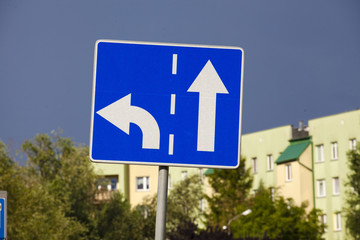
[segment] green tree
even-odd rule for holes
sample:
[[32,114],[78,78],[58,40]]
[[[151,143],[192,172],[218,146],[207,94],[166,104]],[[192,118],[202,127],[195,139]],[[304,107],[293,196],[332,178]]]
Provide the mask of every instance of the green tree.
[[28,175],[24,168],[20,167],[10,158],[5,145],[0,141],[0,189],[8,191],[8,238],[21,240],[32,239],[36,240],[39,239],[72,239],[71,237],[79,234],[84,231],[82,226],[72,219],[66,217],[64,213],[64,209],[62,205],[42,184],[39,178]]
[[240,206],[245,204],[252,186],[253,179],[250,173],[250,169],[246,169],[246,164],[245,166],[246,159],[241,157],[240,166],[236,169],[230,170],[218,169],[214,169],[212,173],[207,176],[210,184],[215,193],[211,196],[207,197],[207,200],[210,208],[210,212],[207,217],[208,224],[214,227],[219,226],[226,226],[228,221],[237,215],[241,213],[239,207]]
[[204,197],[203,188],[199,175],[193,175],[188,177],[182,181],[176,184],[171,190],[168,197],[167,206],[167,228],[168,234],[172,235],[177,234],[176,230],[180,224],[187,222],[195,222],[199,223],[202,219],[203,214],[201,208],[201,202]]
[[57,200],[59,205],[67,218],[71,219],[77,223],[84,230],[82,234],[76,236],[76,239],[84,238],[85,239],[95,239],[97,235],[93,216],[94,210],[94,201],[96,176],[88,157],[88,147],[77,146],[69,139],[63,138],[55,134],[51,136],[44,134],[40,134],[31,140],[25,141],[22,147],[28,159],[28,165],[26,168],[26,174],[33,179],[38,179],[39,183]]
[[[197,175],[192,175],[174,185],[172,189],[169,190],[167,201],[166,226],[166,230],[167,238],[172,239],[181,239],[184,237],[179,229],[184,227],[184,223],[191,223],[192,226],[197,226],[202,220],[201,202],[204,197],[203,190],[203,186],[199,176]],[[154,239],[157,197],[156,195],[152,197],[145,199],[143,204],[137,206],[136,209],[142,217],[142,231],[145,233],[144,238],[150,239]]]
[[114,192],[111,197],[109,202],[103,202],[99,213],[97,219],[97,223],[99,231],[100,238],[106,240],[111,240],[115,239],[120,240],[137,240],[144,239],[142,230],[141,217],[138,211],[131,211],[129,202],[118,192]]
[[272,239],[281,239],[285,240],[302,239],[315,239],[313,240],[321,239],[324,232],[324,225],[320,224],[318,217],[320,213],[319,210],[314,209],[309,213],[306,212],[307,203],[304,203],[300,206],[296,206],[292,199],[285,199],[282,197],[274,197],[269,189],[267,189],[261,184],[256,194],[249,201],[249,206],[252,212],[249,215],[241,216],[230,225],[232,231],[235,237],[254,237],[261,238],[265,235]]
[[359,226],[360,218],[360,145],[358,142],[356,150],[349,151],[347,154],[348,158],[348,164],[350,172],[349,171],[348,177],[347,186],[351,189],[347,191],[347,200],[346,198],[347,207],[345,208],[346,220],[346,227],[353,238],[357,240],[360,239],[360,230]]

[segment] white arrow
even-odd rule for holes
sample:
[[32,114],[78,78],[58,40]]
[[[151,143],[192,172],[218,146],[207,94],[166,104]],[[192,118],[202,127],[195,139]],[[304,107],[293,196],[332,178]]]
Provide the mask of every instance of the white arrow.
[[160,149],[160,132],[158,124],[154,117],[150,113],[143,109],[139,107],[135,106],[131,106],[131,94],[129,94],[122,98],[100,110],[96,112],[105,119],[123,131],[127,134],[129,134],[130,127],[130,123],[133,123],[139,126],[141,130],[143,135],[142,148],[147,149]]
[[215,127],[216,105],[216,98],[218,93],[229,94],[221,79],[217,73],[215,69],[210,60],[209,60],[194,81],[190,87],[187,91],[190,92],[199,92],[199,103],[198,124],[198,128],[197,151],[208,151],[213,152],[215,143]]

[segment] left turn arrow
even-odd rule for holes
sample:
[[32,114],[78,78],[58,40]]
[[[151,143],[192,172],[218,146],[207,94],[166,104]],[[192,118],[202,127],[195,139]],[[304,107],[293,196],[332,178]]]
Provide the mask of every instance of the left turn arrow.
[[105,119],[129,135],[130,127],[130,123],[133,123],[140,127],[143,135],[142,144],[143,149],[160,149],[160,132],[158,124],[154,117],[148,112],[144,109],[136,106],[131,106],[131,94],[129,94],[122,98],[100,110],[95,112]]

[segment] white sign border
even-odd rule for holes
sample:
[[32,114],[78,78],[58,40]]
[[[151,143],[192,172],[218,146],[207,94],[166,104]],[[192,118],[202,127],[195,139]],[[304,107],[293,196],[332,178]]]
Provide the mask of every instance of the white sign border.
[[[123,164],[134,165],[164,166],[175,167],[203,168],[231,169],[235,169],[239,167],[241,159],[241,141],[242,119],[243,92],[244,66],[244,51],[241,47],[223,46],[212,45],[190,44],[169,43],[138,41],[114,40],[106,39],[98,39],[95,44],[93,74],[92,102],[91,111],[90,141],[89,152],[90,160],[95,163]],[[114,160],[100,160],[92,158],[93,132],[94,119],[95,109],[95,98],[96,80],[97,58],[98,44],[103,42],[112,43],[116,43],[144,45],[168,46],[181,47],[211,48],[220,49],[225,49],[240,50],[242,53],[241,67],[240,90],[240,98],[239,121],[238,157],[237,166],[208,165],[190,164],[169,163],[147,162],[130,161]]]

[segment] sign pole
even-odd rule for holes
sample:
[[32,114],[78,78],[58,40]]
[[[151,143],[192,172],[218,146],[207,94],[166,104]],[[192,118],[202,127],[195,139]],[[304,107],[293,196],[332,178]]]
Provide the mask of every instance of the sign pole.
[[166,228],[166,217],[167,203],[168,181],[168,177],[169,167],[167,166],[159,166],[158,184],[157,203],[156,221],[155,234],[155,240],[165,240]]

